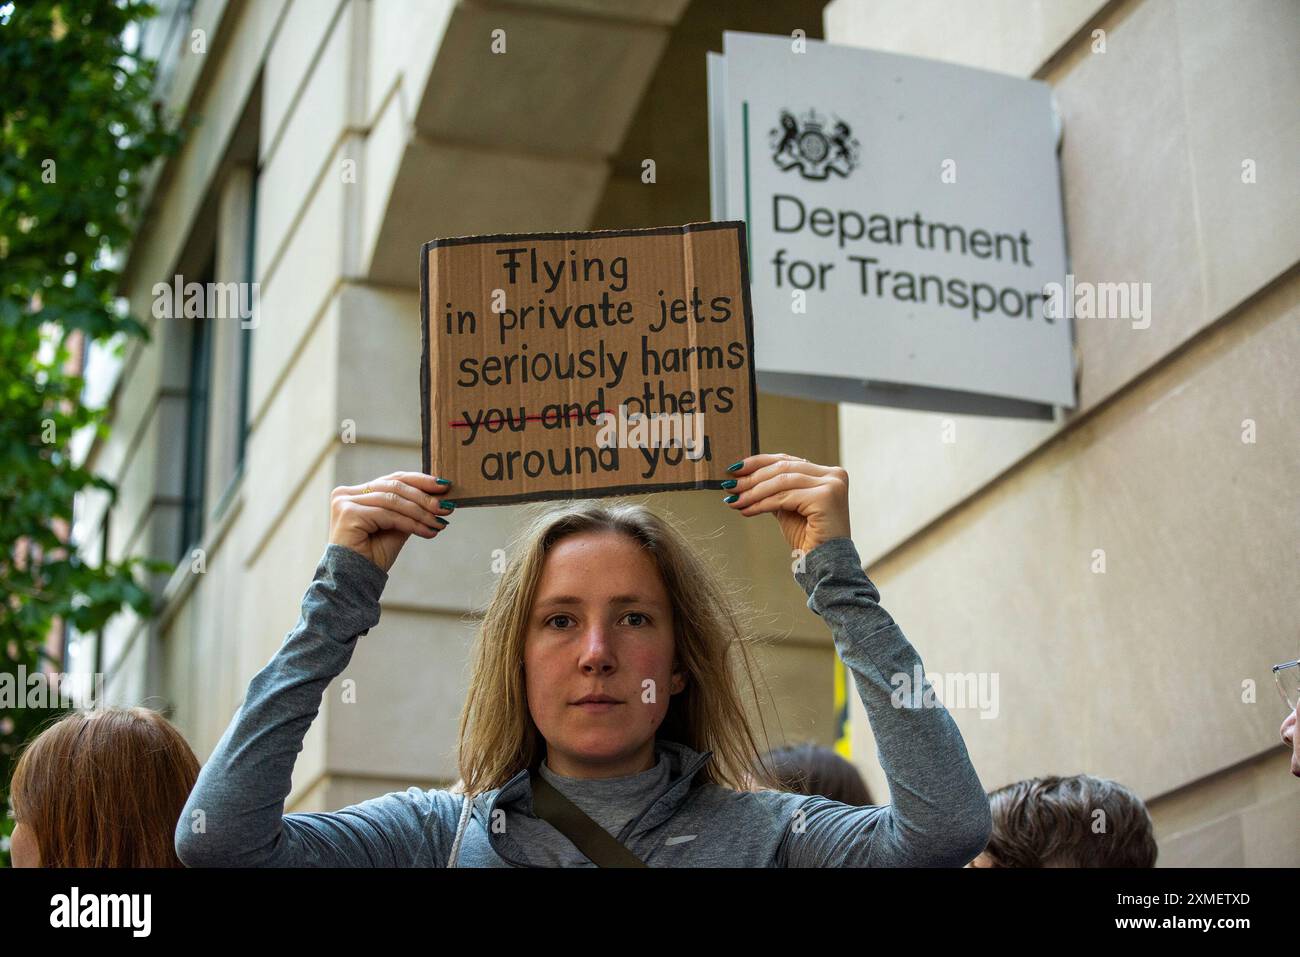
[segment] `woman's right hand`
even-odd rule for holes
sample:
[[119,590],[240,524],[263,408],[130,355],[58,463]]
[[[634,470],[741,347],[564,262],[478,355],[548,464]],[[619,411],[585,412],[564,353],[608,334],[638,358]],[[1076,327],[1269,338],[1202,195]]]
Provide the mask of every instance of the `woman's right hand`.
[[440,497],[448,491],[451,483],[441,484],[434,477],[416,472],[396,472],[374,480],[363,486],[342,486],[334,489],[331,495],[329,542],[349,548],[366,558],[386,572],[392,567],[404,543],[411,534],[432,539],[449,524],[438,516],[451,514],[452,508],[444,508]]

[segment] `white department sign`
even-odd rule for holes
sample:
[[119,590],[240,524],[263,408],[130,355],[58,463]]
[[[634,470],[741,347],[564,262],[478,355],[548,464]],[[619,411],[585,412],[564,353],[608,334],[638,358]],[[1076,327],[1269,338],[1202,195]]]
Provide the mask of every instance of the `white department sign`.
[[795,52],[792,38],[727,32],[722,55],[709,54],[710,146],[714,219],[744,219],[748,225],[758,384],[769,391],[823,399],[984,414],[1050,417],[1052,405],[1075,405],[1070,320],[1049,315],[1043,286],[1066,281],[1065,244],[1050,88],[1044,83],[922,59],[807,41],[806,52]]

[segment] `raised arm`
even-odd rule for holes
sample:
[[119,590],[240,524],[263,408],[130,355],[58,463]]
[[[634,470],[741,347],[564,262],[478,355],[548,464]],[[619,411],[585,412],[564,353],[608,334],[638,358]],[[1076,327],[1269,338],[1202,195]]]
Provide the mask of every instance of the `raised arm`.
[[448,512],[435,497],[446,487],[419,473],[395,473],[364,487],[336,489],[332,497],[330,541],[303,600],[300,619],[270,662],[252,679],[244,702],[202,770],[175,829],[177,855],[188,866],[394,866],[445,859],[438,821],[455,818],[459,798],[437,793],[434,798],[414,787],[330,814],[310,813],[284,814],[284,803],[291,789],[293,766],[329,682],[347,666],[359,638],[378,622],[387,572],[410,533],[432,539],[443,526],[435,514]]
[[959,730],[947,710],[928,694],[928,682],[916,696],[896,696],[896,676],[903,675],[909,682],[925,672],[919,656],[879,601],[879,592],[863,571],[858,553],[850,538],[833,538],[806,555],[805,569],[794,575],[809,596],[807,605],[831,627],[838,653],[852,673],[875,737],[877,756],[887,778],[892,804],[879,808],[858,808],[815,797],[801,805],[806,826],[801,833],[793,831],[786,843],[789,866],[962,866],[978,855],[988,841],[991,819],[987,796],[972,765]]
[[738,470],[737,500],[729,504],[747,516],[769,512],[774,514],[789,545],[803,555],[803,568],[794,574],[809,596],[807,605],[831,627],[837,651],[851,671],[875,736],[879,760],[888,778],[890,806],[857,808],[816,796],[792,801],[797,814],[782,848],[783,864],[797,866],[962,866],[984,849],[992,825],[987,799],[953,718],[923,687],[920,695],[895,703],[893,676],[924,674],[921,660],[896,623],[879,603],[879,592],[865,574],[849,532],[846,471],[782,454],[762,454],[745,459]]

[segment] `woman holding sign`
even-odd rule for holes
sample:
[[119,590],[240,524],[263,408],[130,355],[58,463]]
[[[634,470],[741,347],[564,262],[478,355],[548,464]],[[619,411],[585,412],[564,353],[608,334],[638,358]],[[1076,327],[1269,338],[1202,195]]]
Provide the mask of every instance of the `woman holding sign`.
[[[676,530],[643,506],[584,500],[549,509],[522,534],[482,621],[460,733],[461,787],[454,791],[407,788],[331,813],[283,813],[294,761],[328,683],[345,668],[361,637],[378,622],[387,573],[409,535],[436,538],[446,527],[448,481],[406,471],[334,492],[329,544],[304,600],[298,625],[250,686],[244,703],[203,770],[176,829],[176,852],[188,866],[203,866],[962,866],[984,850],[991,826],[988,802],[954,721],[929,695],[895,704],[889,675],[912,675],[920,661],[863,571],[849,529],[846,471],[783,454],[758,454],[732,466],[734,492],[723,501],[745,516],[773,514],[788,544],[803,556],[794,578],[808,593],[808,607],[826,621],[867,710],[894,803],[856,808],[821,797],[745,788],[745,781],[768,781],[736,676],[752,669],[736,617],[712,570]],[[190,827],[200,809],[206,826]]]

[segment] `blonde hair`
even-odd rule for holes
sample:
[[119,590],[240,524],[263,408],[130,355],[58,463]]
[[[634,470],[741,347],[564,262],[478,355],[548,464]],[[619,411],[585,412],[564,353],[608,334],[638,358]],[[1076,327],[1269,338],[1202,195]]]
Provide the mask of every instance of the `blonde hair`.
[[720,579],[677,528],[642,504],[579,500],[545,510],[526,525],[511,547],[512,557],[485,612],[472,655],[472,673],[459,731],[459,766],[466,793],[473,795],[499,788],[522,769],[535,767],[544,755],[545,743],[528,710],[523,661],[529,616],[548,551],[564,537],[587,532],[616,532],[627,536],[644,548],[657,566],[673,608],[675,663],[686,675],[686,688],[673,696],[656,736],[714,755],[696,779],[742,790],[756,782],[771,785],[772,779],[742,703],[742,690],[750,692],[765,745],[767,736],[758,705],[754,665],[736,599],[724,589]]

